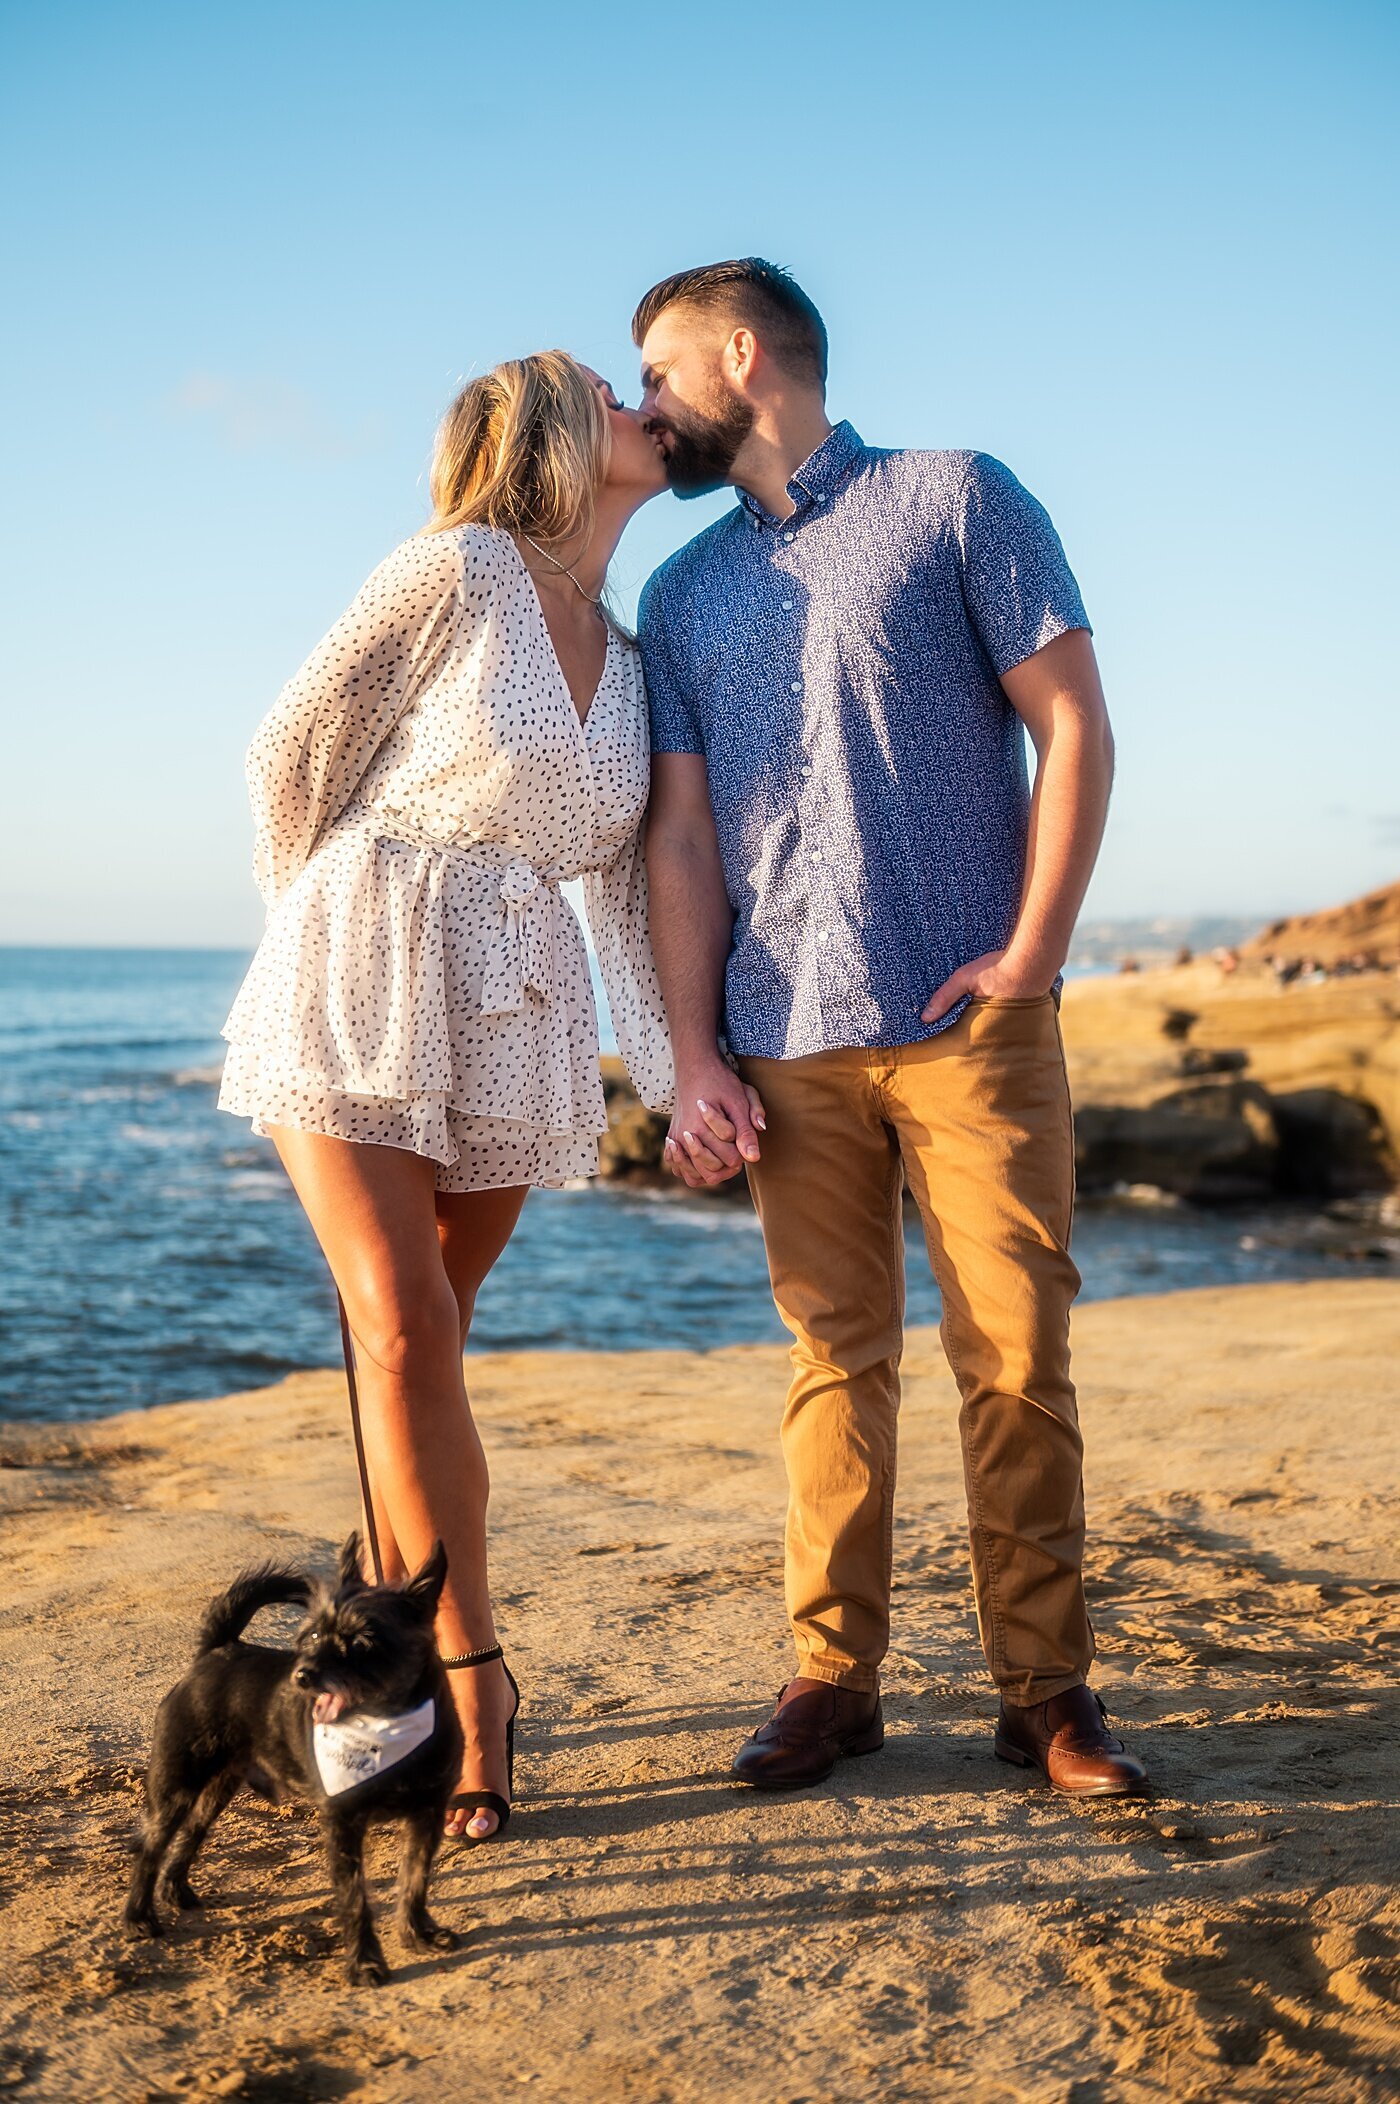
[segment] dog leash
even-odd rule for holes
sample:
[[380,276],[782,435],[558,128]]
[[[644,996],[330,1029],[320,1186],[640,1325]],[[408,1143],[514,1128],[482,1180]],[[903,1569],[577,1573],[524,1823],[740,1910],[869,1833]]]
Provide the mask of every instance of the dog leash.
[[369,1545],[376,1585],[383,1585],[384,1578],[362,1432],[355,1364],[354,1343],[343,1299],[337,1291],[337,1301],[346,1374],[352,1427]]

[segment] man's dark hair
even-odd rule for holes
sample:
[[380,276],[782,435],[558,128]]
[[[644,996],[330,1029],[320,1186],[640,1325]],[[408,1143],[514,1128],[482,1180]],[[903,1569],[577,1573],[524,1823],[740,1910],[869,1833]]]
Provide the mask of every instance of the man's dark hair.
[[734,324],[751,326],[775,361],[787,371],[824,387],[827,379],[828,343],[826,328],[817,309],[787,270],[759,258],[750,256],[679,272],[659,282],[641,299],[632,321],[633,342],[640,348],[650,327],[664,310],[676,304],[722,316]]

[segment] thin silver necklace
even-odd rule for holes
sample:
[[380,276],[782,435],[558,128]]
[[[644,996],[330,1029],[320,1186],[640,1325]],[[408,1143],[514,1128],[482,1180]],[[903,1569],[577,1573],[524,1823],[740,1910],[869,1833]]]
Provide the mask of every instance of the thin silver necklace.
[[560,561],[522,529],[520,536],[559,572],[568,577],[588,603],[596,608],[600,605],[601,595],[595,597],[587,592],[571,569]]

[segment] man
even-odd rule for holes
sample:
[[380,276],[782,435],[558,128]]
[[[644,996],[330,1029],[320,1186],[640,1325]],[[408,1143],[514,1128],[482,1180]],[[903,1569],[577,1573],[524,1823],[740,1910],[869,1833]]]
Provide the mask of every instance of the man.
[[[875,450],[825,413],[826,333],[816,308],[782,269],[746,258],[678,274],[649,291],[634,316],[647,412],[682,497],[732,483],[740,503],[657,571],[643,594],[640,633],[653,716],[653,789],[648,841],[652,936],[675,1045],[678,1099],[666,1159],[688,1185],[715,1183],[747,1167],[762,1224],[775,1300],[795,1345],[782,1438],[789,1483],[785,1586],[799,1664],[773,1715],[738,1752],[735,1774],[760,1788],[809,1784],[883,1741],[878,1672],[888,1644],[896,1420],[903,1306],[901,1203],[906,1174],[918,1202],[944,1307],[943,1340],[962,1395],[961,1421],[979,1632],[1001,1699],[994,1750],[1073,1794],[1124,1794],[1146,1783],[1085,1683],[1094,1648],[1083,1595],[1082,1450],[1068,1360],[1073,1142],[1058,1011],[1058,977],[1103,833],[1113,748],[1082,601],[1049,518],[1007,470],[984,454]],[[1038,753],[1034,796],[1028,792],[1023,725]],[[750,1118],[747,1082],[765,1107]]]

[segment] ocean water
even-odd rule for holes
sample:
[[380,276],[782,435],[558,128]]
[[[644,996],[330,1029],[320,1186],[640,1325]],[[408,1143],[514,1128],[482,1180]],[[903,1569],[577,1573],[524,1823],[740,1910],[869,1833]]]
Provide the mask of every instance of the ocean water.
[[[320,1254],[269,1145],[215,1107],[222,1021],[248,960],[232,952],[0,950],[0,1418],[79,1419],[161,1401],[208,1397],[272,1382],[289,1371],[334,1363],[339,1354],[334,1299]],[[531,1194],[518,1231],[480,1297],[472,1342],[476,1348],[707,1346],[783,1339],[767,1293],[761,1238],[747,1205],[594,1186]],[[1089,1299],[1237,1281],[1355,1274],[1359,1261],[1314,1247],[1297,1216],[1216,1214],[1108,1203],[1081,1206],[1074,1243]],[[909,1322],[937,1321],[938,1304],[917,1230],[909,1238]]]

